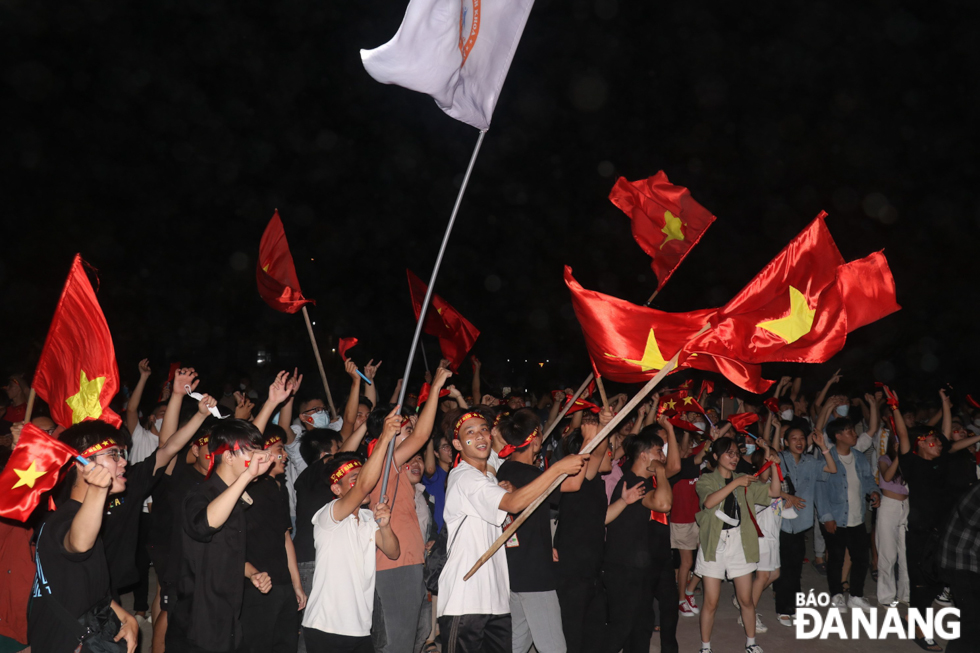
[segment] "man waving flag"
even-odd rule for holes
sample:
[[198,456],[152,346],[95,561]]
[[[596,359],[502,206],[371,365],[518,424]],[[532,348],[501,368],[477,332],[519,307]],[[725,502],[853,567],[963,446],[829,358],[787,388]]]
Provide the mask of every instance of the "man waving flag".
[[534,0],[497,0],[485,4],[480,0],[410,0],[401,26],[390,41],[372,50],[361,50],[362,62],[368,73],[379,82],[397,85],[430,95],[441,109],[449,115],[482,131],[488,129],[495,106],[532,6]]

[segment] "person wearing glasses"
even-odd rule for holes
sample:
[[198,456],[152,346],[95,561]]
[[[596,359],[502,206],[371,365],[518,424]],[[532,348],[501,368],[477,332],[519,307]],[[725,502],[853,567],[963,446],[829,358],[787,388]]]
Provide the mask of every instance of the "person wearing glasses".
[[34,652],[74,651],[78,645],[79,617],[96,615],[119,622],[119,631],[114,641],[124,640],[129,653],[135,651],[138,635],[137,622],[111,596],[110,568],[102,532],[106,503],[127,491],[126,462],[115,427],[100,421],[85,421],[62,432],[60,440],[80,452],[90,462],[86,466],[76,462],[69,470],[55,511],[48,514],[36,536],[36,573],[29,619],[28,639]]

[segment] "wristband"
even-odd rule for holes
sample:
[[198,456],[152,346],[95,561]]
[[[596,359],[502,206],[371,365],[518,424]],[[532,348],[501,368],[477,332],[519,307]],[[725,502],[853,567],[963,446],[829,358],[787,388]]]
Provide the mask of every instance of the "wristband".
[[824,456],[825,455],[831,450],[828,448],[826,449],[822,449],[821,452]]

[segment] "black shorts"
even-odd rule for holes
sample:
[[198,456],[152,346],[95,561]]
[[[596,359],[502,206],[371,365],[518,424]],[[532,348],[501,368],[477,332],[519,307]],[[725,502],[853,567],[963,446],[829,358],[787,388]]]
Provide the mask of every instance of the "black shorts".
[[176,597],[176,594],[172,592],[166,580],[170,557],[169,547],[157,546],[152,545],[148,547],[149,549],[149,554],[157,577],[157,581],[160,589],[160,606],[162,611],[167,611],[169,606]]

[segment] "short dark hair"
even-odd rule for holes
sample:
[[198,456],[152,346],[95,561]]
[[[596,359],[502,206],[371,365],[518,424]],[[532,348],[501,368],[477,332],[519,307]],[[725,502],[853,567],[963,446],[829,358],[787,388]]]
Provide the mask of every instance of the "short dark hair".
[[838,435],[849,428],[853,428],[854,424],[851,419],[844,417],[839,417],[827,423],[825,430],[829,439],[836,444],[837,438]]
[[212,455],[213,464],[216,468],[221,462],[220,454],[215,454],[216,450],[224,444],[233,450],[236,444],[240,447],[252,447],[261,449],[264,442],[263,434],[250,422],[237,419],[226,419],[215,425],[210,434],[208,443],[209,451]]
[[[536,429],[540,429],[541,423],[537,415],[531,409],[519,409],[498,424],[498,429],[504,442],[515,447],[522,444]],[[530,444],[516,449],[518,452],[526,449]]]
[[[486,422],[488,426],[492,428],[495,421],[493,412],[482,405],[478,405],[466,409],[460,408],[453,409],[445,414],[442,423],[446,439],[450,442],[453,438],[453,430],[457,421],[466,413],[478,413]],[[506,418],[502,416],[501,421]]]
[[349,452],[344,452],[335,456],[324,465],[323,472],[323,477],[328,487],[332,485],[331,480],[331,476],[335,473],[345,464],[351,461],[357,460],[363,463],[365,459],[357,453]]
[[[374,403],[370,399],[365,396],[360,396],[358,402],[359,405],[362,405],[367,407],[369,411],[374,409]],[[390,408],[389,411],[390,413]]]
[[664,446],[664,441],[657,433],[660,425],[649,425],[641,430],[638,434],[628,437],[623,443],[625,454],[625,465],[632,465],[639,456],[652,448]]
[[334,442],[339,446],[342,444],[343,440],[339,432],[329,429],[313,429],[303,434],[299,447],[300,455],[307,465],[310,465],[320,458],[323,453],[329,452]]
[[279,425],[271,423],[267,424],[265,429],[262,433],[263,437],[263,446],[273,437],[278,436],[284,445],[286,444],[287,436],[285,429]]
[[712,443],[708,454],[711,460],[713,467],[717,467],[720,456],[730,450],[733,446],[738,447],[736,440],[727,436],[719,438]]
[[298,413],[302,413],[306,409],[303,407],[311,402],[319,400],[326,408],[326,403],[323,398],[323,397],[315,393],[309,393],[301,396],[296,404]]
[[[59,436],[59,440],[79,452],[83,452],[90,447],[109,438],[116,440],[122,446],[124,441],[119,430],[115,427],[103,421],[97,420],[87,420],[74,425],[63,431]],[[75,483],[77,472],[73,464],[66,475],[65,485],[68,489]]]
[[367,432],[367,438],[372,439],[380,437],[384,427],[384,422],[388,415],[394,407],[394,404],[379,404],[377,408],[373,409],[369,414],[366,420]]

